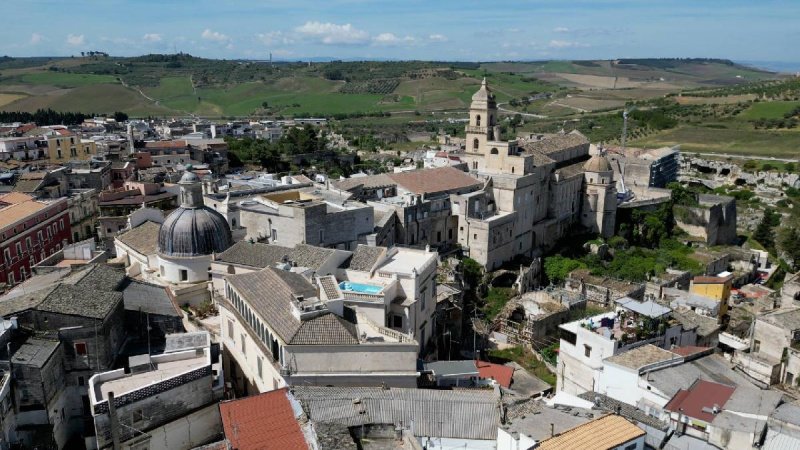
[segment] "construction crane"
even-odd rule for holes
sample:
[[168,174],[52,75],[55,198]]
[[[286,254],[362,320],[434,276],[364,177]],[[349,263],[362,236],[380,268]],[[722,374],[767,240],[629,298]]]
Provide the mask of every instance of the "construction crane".
[[[624,167],[620,162],[618,158],[616,161],[620,175],[620,183],[618,193],[618,201],[624,201],[630,198],[632,193],[629,192],[625,184],[624,175]],[[625,150],[626,150],[628,121],[629,113],[636,109],[632,107],[623,111],[623,125],[621,139],[621,147],[619,153],[622,157],[626,157]]]

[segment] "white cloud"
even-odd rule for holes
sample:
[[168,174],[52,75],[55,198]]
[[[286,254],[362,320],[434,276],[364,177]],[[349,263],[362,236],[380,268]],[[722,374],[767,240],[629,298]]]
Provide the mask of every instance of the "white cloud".
[[79,35],[68,34],[68,35],[66,40],[67,44],[75,46],[83,45],[85,42],[85,37],[83,34]]
[[32,33],[30,40],[30,44],[34,45],[39,43],[45,40],[44,36],[40,34],[36,33]]
[[548,47],[553,48],[582,48],[589,47],[589,45],[578,42],[561,40],[551,40],[548,45]]
[[565,27],[555,27],[553,31],[557,33],[567,33],[571,30],[569,28]]
[[381,33],[373,38],[373,43],[380,45],[396,45],[402,43],[410,43],[415,41],[415,38],[411,36],[399,37],[392,33]]
[[206,40],[218,42],[225,42],[231,40],[228,36],[224,34],[219,32],[213,31],[207,28],[202,32],[201,37]]
[[146,33],[148,34],[144,34],[143,39],[144,41],[149,42],[158,42],[162,41],[162,37],[160,34],[154,33]]
[[270,45],[281,44],[285,45],[293,43],[293,39],[281,31],[272,31],[267,33],[260,33],[256,35],[259,40],[266,45]]
[[369,34],[362,30],[355,28],[350,23],[342,25],[331,23],[323,23],[315,21],[309,21],[303,25],[295,28],[295,32],[304,37],[316,40],[323,44],[329,45],[342,44],[349,44],[349,45],[366,43],[369,39]]
[[441,34],[432,34],[429,36],[429,40],[433,42],[444,42],[449,41],[447,37]]

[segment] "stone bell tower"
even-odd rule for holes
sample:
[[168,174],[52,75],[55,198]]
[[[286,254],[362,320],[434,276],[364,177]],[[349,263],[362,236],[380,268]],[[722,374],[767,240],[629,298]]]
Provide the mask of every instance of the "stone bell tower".
[[484,78],[480,88],[472,97],[469,113],[469,123],[466,127],[466,152],[472,154],[487,155],[487,142],[494,141],[499,139],[499,126],[497,126],[498,111],[495,97],[487,85],[486,79]]

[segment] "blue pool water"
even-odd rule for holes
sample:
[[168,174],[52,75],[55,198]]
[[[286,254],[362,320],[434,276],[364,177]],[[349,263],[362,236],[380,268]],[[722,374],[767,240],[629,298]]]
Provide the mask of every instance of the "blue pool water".
[[343,281],[339,283],[339,288],[343,291],[347,291],[359,293],[370,294],[378,294],[382,291],[382,287],[380,286],[359,283],[355,283],[347,281]]

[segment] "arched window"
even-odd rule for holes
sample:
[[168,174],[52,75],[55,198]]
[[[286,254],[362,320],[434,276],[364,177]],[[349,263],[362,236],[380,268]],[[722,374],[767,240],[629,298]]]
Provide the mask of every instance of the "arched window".
[[490,152],[493,155],[497,155],[499,152],[497,148],[492,148]]
[[481,117],[482,116],[478,115],[476,117],[476,126],[481,126]]
[[476,150],[479,148],[479,141],[477,138],[473,140],[473,149]]

